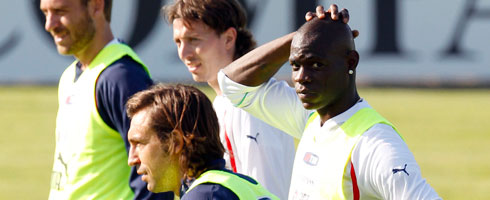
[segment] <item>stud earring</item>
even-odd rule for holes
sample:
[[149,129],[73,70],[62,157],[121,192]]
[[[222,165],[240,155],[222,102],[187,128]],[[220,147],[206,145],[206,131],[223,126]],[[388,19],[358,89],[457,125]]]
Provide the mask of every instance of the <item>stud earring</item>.
[[351,75],[354,73],[353,70],[349,70],[348,73]]

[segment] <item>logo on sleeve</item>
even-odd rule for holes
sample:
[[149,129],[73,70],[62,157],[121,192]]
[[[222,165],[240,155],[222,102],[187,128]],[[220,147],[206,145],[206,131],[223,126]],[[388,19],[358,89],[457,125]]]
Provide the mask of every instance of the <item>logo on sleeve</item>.
[[408,177],[409,175],[409,174],[406,170],[407,164],[405,164],[404,168],[400,169],[395,169],[397,168],[392,169],[393,174],[395,174],[399,172],[403,172],[407,174]]
[[310,152],[306,152],[303,161],[304,159],[304,162],[312,166],[316,166],[318,164],[319,158],[318,156]]
[[259,132],[257,132],[257,135],[256,133],[255,137],[251,135],[247,135],[247,139],[248,138],[252,140],[254,140],[258,145],[257,137],[259,136]]

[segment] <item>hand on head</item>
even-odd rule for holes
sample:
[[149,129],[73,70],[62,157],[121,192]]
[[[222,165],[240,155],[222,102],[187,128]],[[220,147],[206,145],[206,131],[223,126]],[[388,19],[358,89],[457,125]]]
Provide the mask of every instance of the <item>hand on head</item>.
[[[337,20],[341,19],[342,21],[343,22],[347,24],[349,20],[349,14],[348,10],[344,8],[339,12],[338,11],[338,6],[335,4],[331,4],[328,10],[326,12],[321,4],[316,7],[316,13],[311,12],[311,11],[306,13],[305,17],[306,21],[309,21],[316,17],[320,19],[324,19],[327,15],[328,14],[330,14],[330,18],[333,20]],[[359,34],[359,31],[357,30],[352,30],[352,34],[355,39]]]

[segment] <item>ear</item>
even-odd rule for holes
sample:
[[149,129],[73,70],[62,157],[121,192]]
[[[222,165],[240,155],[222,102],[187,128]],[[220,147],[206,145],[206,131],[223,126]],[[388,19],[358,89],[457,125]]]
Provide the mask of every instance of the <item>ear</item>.
[[358,64],[359,60],[359,55],[357,51],[353,50],[352,50],[348,52],[347,58],[347,62],[348,70],[355,70]]
[[87,7],[90,15],[94,18],[102,16],[104,16],[104,6],[105,8],[104,0],[90,0],[88,3]]
[[174,130],[171,132],[173,143],[172,141],[172,146],[170,149],[170,154],[179,154],[182,152],[184,144],[183,133],[179,130]]
[[226,49],[229,50],[230,50],[235,47],[235,44],[237,36],[237,30],[235,28],[231,27],[229,28],[221,34],[221,36],[224,40]]

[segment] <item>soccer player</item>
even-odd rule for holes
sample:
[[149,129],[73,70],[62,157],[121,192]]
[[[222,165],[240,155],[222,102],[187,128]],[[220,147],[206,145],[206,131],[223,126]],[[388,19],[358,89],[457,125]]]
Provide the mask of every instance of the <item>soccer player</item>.
[[246,26],[247,24],[246,12],[236,0],[177,0],[164,8],[167,20],[173,27],[173,37],[178,49],[178,56],[187,67],[194,80],[198,82],[206,82],[217,94],[213,104],[219,120],[221,141],[228,151],[225,156],[229,170],[251,176],[274,194],[283,199],[287,197],[295,151],[294,141],[292,137],[239,109],[234,107],[229,101],[222,96],[217,81],[217,75],[218,71],[255,47],[255,41]]
[[[142,175],[143,180],[148,183],[148,190],[155,192],[173,191],[177,200],[180,195],[184,200],[207,199],[225,200],[252,199],[278,199],[253,179],[245,175],[237,174],[225,169],[225,162],[223,158],[225,149],[219,139],[219,124],[211,102],[202,92],[192,86],[176,85],[164,85],[160,84],[134,95],[127,103],[128,114],[132,118],[128,138],[131,146],[129,155],[128,164],[132,166],[137,166],[137,172]],[[180,194],[182,184],[187,188],[186,194]]]
[[61,55],[72,55],[77,59],[62,74],[59,84],[59,106],[56,124],[56,144],[49,199],[58,199],[62,200],[75,199],[173,199],[173,194],[152,194],[146,189],[146,185],[134,171],[127,164],[127,151],[129,147],[127,140],[127,133],[130,123],[125,110],[125,102],[131,95],[152,85],[152,81],[146,67],[130,47],[114,38],[110,27],[112,0],[40,0],[40,7],[46,18],[45,29],[52,35],[58,51]]
[[[315,18],[306,23],[295,33],[287,35],[260,47],[243,56],[218,73],[218,81],[223,94],[235,105],[295,137],[301,137],[294,164],[289,199],[441,199],[422,177],[420,169],[408,147],[393,125],[374,110],[357,92],[355,79],[359,56],[354,44],[353,35],[348,25],[325,17],[325,19]],[[289,57],[292,70],[292,80],[295,87],[291,88],[283,81],[277,81],[271,77]]]

